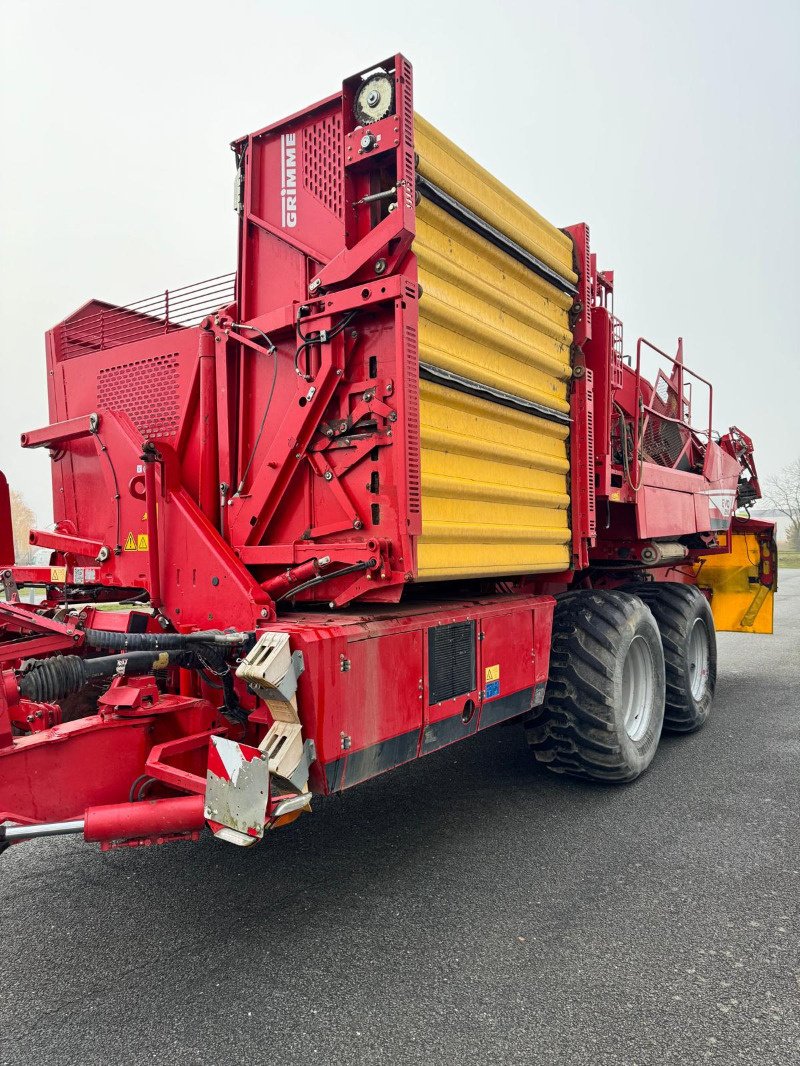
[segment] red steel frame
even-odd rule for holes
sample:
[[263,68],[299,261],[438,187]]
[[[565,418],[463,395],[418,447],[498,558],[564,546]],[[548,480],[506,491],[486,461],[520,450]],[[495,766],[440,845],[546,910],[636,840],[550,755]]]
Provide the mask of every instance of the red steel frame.
[[[338,790],[502,720],[522,714],[542,699],[547,675],[554,594],[576,584],[622,581],[606,564],[641,560],[654,542],[682,540],[687,562],[716,549],[715,532],[728,526],[741,471],[754,473],[751,442],[736,430],[717,443],[691,431],[681,405],[679,423],[703,463],[685,471],[641,459],[642,415],[656,416],[640,366],[641,339],[634,370],[622,361],[621,324],[613,315],[613,272],[598,272],[585,223],[570,227],[580,285],[573,313],[574,358],[570,433],[572,570],[555,577],[476,583],[465,598],[399,601],[416,575],[416,540],[421,530],[417,333],[419,292],[413,247],[416,205],[412,68],[401,54],[380,64],[394,79],[395,112],[371,126],[368,148],[352,116],[361,74],[344,81],[342,92],[234,142],[239,178],[239,265],[234,298],[209,314],[204,301],[227,288],[220,279],[127,310],[93,302],[47,334],[51,425],[22,435],[22,446],[48,448],[52,459],[56,530],[31,532],[31,542],[52,552],[50,567],[10,567],[12,581],[46,585],[42,607],[0,603],[0,664],[80,646],[84,627],[127,630],[131,611],[99,612],[83,603],[145,593],[150,610],[143,621],[148,632],[220,629],[287,631],[305,661],[297,692],[304,735],[316,744],[310,784],[317,793]],[[266,706],[239,688],[250,714],[246,728],[224,722],[215,690],[186,670],[172,670],[166,694],[150,678],[116,679],[93,714],[61,724],[59,707],[37,712],[19,698],[13,670],[6,670],[0,690],[0,817],[23,823],[70,817],[94,807],[86,837],[144,842],[198,834],[208,737],[225,734],[257,745],[271,722]],[[432,706],[426,633],[457,621],[475,626],[475,682],[470,690]],[[297,604],[323,599],[331,613],[285,613],[280,597],[322,575],[328,579],[298,594]],[[146,773],[161,813],[138,813],[134,783]],[[682,406],[684,365],[681,346],[671,362]],[[66,596],[74,605],[66,621],[49,618]],[[621,453],[630,437],[637,470],[632,478]],[[0,546],[9,564],[9,543],[2,520]],[[201,308],[199,325],[180,326]],[[694,580],[690,568],[671,580]]]

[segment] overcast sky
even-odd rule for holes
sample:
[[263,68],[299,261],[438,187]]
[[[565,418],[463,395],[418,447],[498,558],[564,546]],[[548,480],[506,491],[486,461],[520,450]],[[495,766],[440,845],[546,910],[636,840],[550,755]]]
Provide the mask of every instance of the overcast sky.
[[270,2],[266,0],[211,2],[79,2],[0,0],[0,88],[2,163],[0,174],[0,397],[0,465],[46,523],[49,518],[49,459],[17,448],[20,431],[47,423],[43,333],[90,297],[126,302],[234,269],[236,220],[232,207],[233,165],[229,141],[338,90],[343,78],[400,49],[414,63],[416,108],[558,226],[588,220],[601,266],[616,269],[616,310],[624,321],[628,351],[640,332],[670,351],[683,334],[687,363],[714,381],[717,427],[738,424],[755,438],[762,474],[774,472],[800,453],[798,325],[800,253],[799,80],[800,2],[768,2],[468,3]]

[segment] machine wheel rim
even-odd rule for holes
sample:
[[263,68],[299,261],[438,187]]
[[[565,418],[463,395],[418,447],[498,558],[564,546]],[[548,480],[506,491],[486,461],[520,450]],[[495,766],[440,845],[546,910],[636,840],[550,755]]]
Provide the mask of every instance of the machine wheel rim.
[[698,701],[705,695],[708,689],[709,667],[709,637],[707,628],[702,619],[698,618],[694,622],[689,636],[688,647],[688,666],[690,690],[693,698]]
[[647,642],[641,635],[636,635],[631,642],[623,665],[622,686],[622,702],[625,731],[632,741],[639,741],[645,734],[650,724],[653,708],[654,676],[654,662]]

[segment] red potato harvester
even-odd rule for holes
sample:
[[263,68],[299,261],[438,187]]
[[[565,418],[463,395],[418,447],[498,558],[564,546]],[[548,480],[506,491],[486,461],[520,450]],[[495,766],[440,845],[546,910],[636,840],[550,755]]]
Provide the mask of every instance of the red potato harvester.
[[716,676],[715,628],[771,632],[776,557],[773,526],[739,516],[760,494],[751,441],[742,431],[714,432],[712,386],[685,364],[682,343],[670,354],[639,338],[626,357],[622,323],[613,313],[614,273],[598,269],[585,222],[558,230],[413,111],[412,65],[400,54],[345,81],[339,93],[234,142],[239,246],[237,272],[124,307],[91,300],[47,334],[50,425],[22,435],[22,446],[50,452],[55,530],[31,530],[31,543],[51,553],[48,566],[16,566],[6,479],[0,481],[0,558],[5,595],[0,607],[0,849],[28,838],[75,831],[107,848],[198,837],[203,828],[242,846],[311,809],[313,795],[334,793],[510,718],[523,723],[534,755],[552,770],[610,782],[631,781],[650,765],[663,728],[691,733],[710,712]]

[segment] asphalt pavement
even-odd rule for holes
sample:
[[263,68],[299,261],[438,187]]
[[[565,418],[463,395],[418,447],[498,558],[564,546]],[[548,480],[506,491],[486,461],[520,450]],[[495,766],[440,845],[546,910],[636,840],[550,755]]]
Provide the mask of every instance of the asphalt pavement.
[[715,713],[697,736],[664,739],[651,769],[632,787],[598,787],[554,777],[531,761],[520,727],[500,727],[317,805],[315,812],[248,852],[215,841],[104,853],[72,837],[15,847],[0,860],[0,1062],[4,1064],[126,1064],[515,1063],[615,1066],[744,1062],[754,1066],[800,1064],[800,571],[782,573],[774,638],[722,635]]

